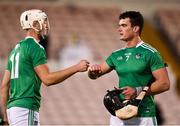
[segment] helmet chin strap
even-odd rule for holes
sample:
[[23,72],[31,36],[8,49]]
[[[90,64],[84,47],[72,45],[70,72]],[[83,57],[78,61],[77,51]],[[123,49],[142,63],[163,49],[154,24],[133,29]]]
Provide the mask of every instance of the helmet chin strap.
[[47,28],[47,31],[45,27],[43,30],[43,26],[41,21],[38,21],[39,25],[40,25],[40,29],[35,28],[37,27],[32,26],[32,29],[34,29],[36,33],[40,35],[40,37],[44,38],[43,39],[47,36],[48,30]]
[[40,32],[41,30],[42,32],[42,24],[39,20],[38,22],[40,27],[40,29],[38,29],[35,27],[33,25],[34,21],[31,25],[33,30],[34,29],[38,35]]
[[43,38],[43,36],[41,32],[42,30],[42,26],[39,22],[40,26],[40,29],[35,28],[37,27],[32,26],[32,29],[34,29],[36,33],[37,34],[41,37]]
[[34,27],[31,28],[34,29],[37,34],[41,31]]

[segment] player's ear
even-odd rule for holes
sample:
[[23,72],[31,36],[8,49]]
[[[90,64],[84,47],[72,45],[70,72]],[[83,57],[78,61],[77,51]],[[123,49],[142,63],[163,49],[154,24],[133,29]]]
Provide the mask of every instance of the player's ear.
[[40,30],[40,25],[38,21],[34,21],[32,25],[33,25],[33,27],[39,30]]
[[137,33],[139,32],[140,28],[139,26],[134,26],[133,29],[134,32]]

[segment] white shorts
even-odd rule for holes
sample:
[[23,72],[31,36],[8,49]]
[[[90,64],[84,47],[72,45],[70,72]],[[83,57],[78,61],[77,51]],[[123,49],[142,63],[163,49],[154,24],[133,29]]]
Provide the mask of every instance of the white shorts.
[[120,120],[118,117],[114,116],[111,115],[110,122],[110,126],[122,126],[129,125],[144,126],[157,126],[157,122],[156,117],[136,117],[126,120]]
[[40,125],[39,120],[39,113],[36,111],[31,110],[29,109],[18,107],[12,107],[8,109],[7,108],[7,113],[9,125],[12,126],[21,126],[36,125]]

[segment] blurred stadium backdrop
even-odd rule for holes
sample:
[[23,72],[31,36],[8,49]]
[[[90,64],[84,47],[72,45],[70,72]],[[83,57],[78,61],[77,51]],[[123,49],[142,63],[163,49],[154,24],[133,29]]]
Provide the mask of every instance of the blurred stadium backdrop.
[[[24,38],[24,33],[21,29],[19,21],[19,17],[22,11],[29,9],[38,8],[44,10],[49,16],[51,31],[49,36],[44,44],[48,54],[48,63],[52,71],[66,67],[74,63],[83,58],[90,60],[91,63],[98,63],[103,60],[114,50],[121,48],[125,43],[120,42],[118,34],[116,30],[118,23],[118,17],[121,12],[128,10],[136,10],[141,12],[145,18],[145,26],[142,37],[143,37],[144,41],[152,45],[158,49],[169,66],[168,70],[171,82],[171,87],[170,91],[155,96],[155,101],[157,102],[160,112],[157,114],[161,116],[159,124],[170,125],[180,125],[180,75],[180,31],[180,1],[178,0],[0,0],[0,80],[2,80],[3,72],[4,72],[9,51],[14,47],[17,42]],[[109,125],[109,114],[106,110],[103,104],[103,98],[107,89],[112,89],[117,83],[117,76],[113,71],[111,73],[95,81],[88,79],[87,74],[85,73],[75,75],[62,83],[58,85],[46,88],[47,87],[42,86],[42,100],[40,112],[41,125]]]

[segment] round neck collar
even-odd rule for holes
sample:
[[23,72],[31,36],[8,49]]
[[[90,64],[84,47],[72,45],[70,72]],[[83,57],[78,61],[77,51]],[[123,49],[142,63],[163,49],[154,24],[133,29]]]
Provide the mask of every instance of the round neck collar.
[[33,37],[31,36],[26,36],[25,39],[31,38],[37,43],[38,43],[40,42]]

